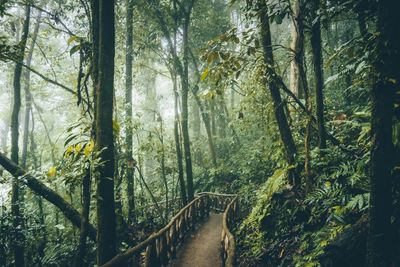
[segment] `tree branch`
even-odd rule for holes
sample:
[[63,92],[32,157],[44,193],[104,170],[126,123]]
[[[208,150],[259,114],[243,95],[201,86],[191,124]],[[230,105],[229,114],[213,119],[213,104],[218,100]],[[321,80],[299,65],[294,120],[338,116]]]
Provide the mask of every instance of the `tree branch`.
[[[17,178],[23,183],[27,185],[34,193],[44,198],[57,207],[64,215],[67,219],[71,221],[73,225],[79,228],[81,224],[81,214],[69,203],[62,198],[59,194],[31,175],[12,161],[6,157],[3,153],[0,152],[0,165],[4,167],[10,174]],[[96,230],[93,225],[89,224],[88,231],[88,235],[91,240],[96,241]]]

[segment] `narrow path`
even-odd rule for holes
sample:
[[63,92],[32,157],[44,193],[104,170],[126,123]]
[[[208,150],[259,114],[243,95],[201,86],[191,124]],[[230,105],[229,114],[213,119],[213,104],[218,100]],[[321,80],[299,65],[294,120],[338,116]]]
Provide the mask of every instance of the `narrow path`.
[[187,238],[177,254],[177,259],[173,260],[169,265],[171,267],[216,267],[220,266],[220,239],[222,228],[222,214],[211,213],[207,221],[204,222],[197,231]]

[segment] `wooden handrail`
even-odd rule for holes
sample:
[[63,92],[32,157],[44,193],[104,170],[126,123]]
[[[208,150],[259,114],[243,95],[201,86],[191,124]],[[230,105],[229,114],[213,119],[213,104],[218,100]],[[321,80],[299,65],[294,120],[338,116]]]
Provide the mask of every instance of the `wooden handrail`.
[[[150,236],[145,240],[134,247],[128,249],[124,252],[116,256],[100,267],[110,267],[119,266],[133,258],[137,261],[135,265],[146,266],[166,266],[170,261],[176,257],[177,246],[183,242],[187,232],[194,229],[197,222],[209,215],[210,208],[219,211],[225,211],[224,216],[223,229],[222,233],[226,233],[230,235],[229,241],[231,245],[226,248],[232,249],[232,244],[234,250],[234,240],[233,235],[229,232],[228,225],[233,221],[228,221],[232,216],[225,215],[226,211],[231,210],[230,206],[237,204],[237,195],[212,193],[208,192],[196,194],[196,198],[180,210],[170,221],[165,227]],[[230,250],[225,255],[234,255]],[[226,259],[222,262],[228,262]]]
[[227,206],[224,212],[223,217],[223,223],[221,237],[221,266],[232,267],[236,267],[236,246],[235,239],[232,233],[230,232],[229,227],[232,227],[237,214],[238,208],[238,196],[235,196]]

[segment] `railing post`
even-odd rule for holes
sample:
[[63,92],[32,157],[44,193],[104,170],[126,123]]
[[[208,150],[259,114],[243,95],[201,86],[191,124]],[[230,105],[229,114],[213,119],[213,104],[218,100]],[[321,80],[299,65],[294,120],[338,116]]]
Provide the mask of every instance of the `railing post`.
[[145,262],[145,267],[156,267],[161,266],[157,253],[156,244],[155,240],[149,244],[146,249]]
[[164,266],[166,266],[168,263],[168,251],[167,236],[166,238],[167,233],[161,235],[159,239],[159,252],[160,264]]

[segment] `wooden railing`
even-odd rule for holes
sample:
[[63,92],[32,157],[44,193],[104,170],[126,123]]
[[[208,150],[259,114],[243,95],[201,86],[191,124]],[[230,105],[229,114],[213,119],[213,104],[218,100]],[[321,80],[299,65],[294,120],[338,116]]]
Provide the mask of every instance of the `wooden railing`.
[[226,207],[223,216],[223,222],[221,238],[221,266],[232,267],[236,267],[236,261],[235,240],[233,234],[228,230],[232,228],[238,212],[238,196],[235,196]]
[[220,194],[207,192],[197,194],[195,199],[188,204],[177,213],[164,228],[149,237],[144,241],[137,245],[116,256],[100,267],[114,267],[131,262],[133,266],[144,266],[149,267],[162,266],[166,266],[172,259],[176,258],[177,247],[184,241],[185,237],[189,231],[194,231],[197,223],[209,215],[210,209],[221,211],[225,211],[223,217],[223,225],[221,246],[222,250],[221,255],[224,266],[231,267],[235,265],[227,265],[234,262],[235,255],[234,250],[235,241],[233,236],[229,231],[228,227],[233,223],[237,209],[237,195]]

